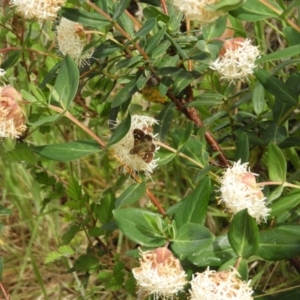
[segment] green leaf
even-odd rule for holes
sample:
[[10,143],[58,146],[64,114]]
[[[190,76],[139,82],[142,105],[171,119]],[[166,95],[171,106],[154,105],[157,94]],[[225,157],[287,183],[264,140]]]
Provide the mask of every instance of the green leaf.
[[147,45],[145,51],[145,52],[151,56],[151,53],[158,45],[166,32],[166,28],[163,28],[161,29],[151,37],[148,39],[147,40]]
[[118,142],[128,133],[131,125],[131,115],[128,113],[126,118],[117,126],[113,132],[109,141],[107,144],[107,146],[109,146]]
[[66,191],[67,196],[72,199],[78,201],[80,201],[83,195],[82,193],[82,189],[81,185],[80,185],[78,180],[72,176],[73,177],[70,177]]
[[171,75],[172,77],[173,75],[176,80],[174,81],[173,88],[173,92],[176,96],[177,95],[183,90],[196,79],[200,75],[196,72],[189,72],[183,69],[180,69],[179,71],[174,74]]
[[97,258],[91,255],[86,255],[88,254],[80,256],[75,262],[74,265],[73,269],[80,272],[91,271],[89,270],[94,270],[99,267],[97,266],[99,265],[98,260]]
[[[216,20],[215,21],[203,26],[202,28],[203,32],[203,36],[206,41],[211,40],[211,39],[220,37],[224,31],[226,27],[226,24],[227,16],[222,16],[224,17],[221,17]],[[223,3],[223,0],[222,1]]]
[[194,128],[194,123],[189,121],[188,121],[186,125],[185,125],[186,127],[182,136],[181,137],[179,142],[177,146],[177,151],[180,152],[184,147],[188,141],[191,136],[192,133]]
[[62,236],[62,243],[65,245],[69,244],[80,230],[80,227],[74,224],[72,225],[68,228],[68,229]]
[[151,56],[153,60],[157,60],[157,59],[162,57],[166,58],[166,53],[169,48],[171,44],[170,41],[166,40],[164,40],[152,51]]
[[228,240],[227,235],[217,236],[212,244],[207,247],[203,247],[203,249],[199,250],[188,257],[188,260],[192,263],[197,266],[201,266],[206,268],[208,266],[213,267],[213,266],[217,267],[222,265],[230,259],[236,256]]
[[180,229],[184,225],[190,223],[204,225],[206,218],[208,204],[211,192],[211,186],[210,182],[209,177],[205,177],[207,178],[202,179],[197,186],[193,192],[183,200],[179,210],[174,214],[174,219],[176,223],[176,227]]
[[74,98],[77,92],[79,81],[79,71],[77,66],[73,59],[67,54],[61,63],[59,71],[55,82],[54,89],[55,93],[52,94],[53,97],[57,93],[59,99],[55,99],[60,103],[61,107],[67,110]]
[[28,164],[29,165],[36,165],[37,161],[37,160],[31,148],[25,143],[17,143],[15,149],[4,153],[3,157],[10,160],[17,162],[24,162]]
[[[238,268],[236,269],[241,277],[240,278],[244,281],[248,281],[248,271],[249,273],[248,267],[248,263],[246,259],[239,259],[239,261]],[[218,271],[227,271],[231,269],[231,267],[235,267],[236,261],[237,263],[237,258],[235,257],[222,264]]]
[[249,142],[247,134],[244,132],[239,133],[237,139],[237,144],[236,149],[234,162],[235,161],[241,160],[242,163],[248,162],[249,160]]
[[[231,10],[230,13],[232,15],[236,18],[242,20],[248,21],[249,22],[253,22],[267,19],[268,18],[279,18],[279,16],[272,10],[258,0],[252,0],[250,1],[246,1],[243,5],[238,8],[234,10]],[[281,11],[280,7],[272,1],[272,5],[276,7],[279,11]]]
[[61,7],[60,12],[59,10],[60,15],[61,15],[67,19],[71,20],[71,21],[79,23],[85,26],[89,26],[93,28],[97,27],[101,27],[105,26],[110,25],[110,21],[103,17],[98,13],[88,11],[79,9],[65,7]]
[[[201,140],[191,137],[187,142],[185,146],[182,151],[184,154],[196,161],[201,165],[204,166],[207,164],[208,158],[208,154],[206,150],[206,146],[205,141]],[[172,134],[172,139],[174,143],[176,149],[183,134],[183,130],[175,130]],[[195,167],[195,164],[189,161],[185,160],[184,161],[185,163],[194,167]]]
[[79,159],[86,156],[102,151],[98,143],[92,140],[79,140],[67,143],[47,145],[41,146],[31,146],[32,151],[43,157],[56,161],[67,162]]
[[189,255],[196,252],[201,248],[208,247],[213,242],[214,238],[213,234],[205,227],[199,224],[188,223],[179,228],[175,238],[172,242],[171,248],[176,254],[181,255]]
[[172,121],[174,117],[175,108],[175,104],[172,102],[168,104],[164,106],[164,107],[159,114],[157,118],[157,119],[159,122],[159,124],[155,125],[154,128],[154,133],[158,135],[161,141],[164,141],[166,138],[170,128]]
[[163,148],[162,148],[157,152],[155,154],[155,159],[158,159],[157,164],[159,166],[165,165],[166,164],[173,160],[177,155],[176,153],[170,152],[170,151]]
[[286,59],[286,58],[290,59],[292,57],[296,56],[298,57],[300,50],[300,46],[299,44],[297,45],[291,46],[277,51],[263,56],[256,60],[257,65],[258,64],[269,61]]
[[50,125],[56,122],[63,117],[64,114],[63,113],[61,114],[55,114],[45,117],[43,117],[35,122],[28,122],[29,125],[39,127],[43,125],[44,126]]
[[194,101],[187,104],[186,106],[189,107],[195,107],[212,106],[217,105],[215,106],[222,105],[223,105],[224,101],[223,102],[224,96],[224,95],[212,93],[203,93],[196,97]]
[[251,257],[249,256],[254,255],[258,248],[259,244],[259,232],[258,227],[255,220],[247,213],[247,209],[244,209],[236,214],[233,219],[230,225],[228,234],[228,238],[231,245],[236,254],[241,257],[246,258]]
[[266,90],[275,96],[283,102],[286,103],[294,105],[297,104],[298,99],[298,95],[287,86],[281,81],[264,70],[260,69],[254,72],[256,77],[261,83],[264,86]]
[[70,246],[66,245],[65,245],[58,248],[58,251],[51,252],[46,256],[45,261],[46,264],[54,261],[61,258],[62,257],[68,257],[75,254],[74,253],[73,249]]
[[154,7],[148,6],[143,10],[143,14],[146,19],[155,18],[159,21],[161,21],[165,23],[166,25],[169,22],[170,18],[170,17],[164,14],[158,9]]
[[116,64],[116,67],[117,69],[133,67],[134,66],[136,67],[137,64],[142,62],[143,61],[143,57],[139,55],[132,57],[121,60]]
[[129,187],[120,195],[116,201],[115,207],[118,208],[126,204],[130,204],[134,203],[144,195],[146,191],[146,186],[145,182],[141,182],[143,183],[138,183],[134,184]]
[[143,246],[152,247],[158,247],[163,246],[166,242],[166,240],[162,233],[158,231],[152,226],[149,223],[148,219],[151,219],[153,223],[156,223],[156,218],[161,219],[161,215],[153,213],[152,212],[136,208],[128,208],[124,209],[113,210],[113,213],[120,230],[131,240]]
[[286,177],[287,165],[285,158],[280,148],[274,144],[270,142],[268,149],[268,157],[269,177],[271,181],[274,181],[284,182],[286,181]]
[[298,190],[294,190],[287,194],[286,196],[282,197],[275,202],[271,204],[271,215],[275,217],[279,217],[284,213],[289,212],[291,215],[295,209],[300,205],[300,191]]
[[136,34],[136,37],[143,37],[147,35],[154,27],[157,23],[157,19],[155,18],[151,18],[147,20],[146,20],[144,24],[142,26],[138,31]]
[[274,261],[281,260],[286,260],[298,255],[300,251],[300,225],[289,225],[283,224],[279,225],[272,229],[264,231],[260,233],[260,244],[257,253],[260,257],[266,260]]
[[287,26],[283,28],[283,32],[284,36],[287,40],[290,45],[296,45],[300,44],[300,33],[292,27]]
[[215,4],[207,5],[204,7],[209,11],[227,11],[232,10],[242,5],[245,1],[243,0],[223,0],[220,2]]
[[3,215],[1,216],[5,215],[9,215],[12,214],[12,211],[9,209],[0,204],[0,216]]
[[136,78],[134,78],[122,88],[114,98],[111,105],[112,108],[120,106],[122,104],[131,98],[134,94],[134,93],[138,91],[137,87],[136,86]]
[[19,60],[20,57],[22,53],[23,52],[19,50],[15,50],[13,51],[9,51],[8,54],[8,58],[1,64],[1,68],[5,70],[6,70],[13,67]]
[[[130,35],[131,38],[133,38],[135,37],[134,24],[132,20],[130,18],[126,13],[122,13],[117,19],[118,24],[124,29],[126,33]],[[129,0],[126,0],[122,2],[128,1]],[[119,1],[121,2],[123,1]]]
[[100,204],[96,203],[95,202],[93,206],[92,204],[92,210],[96,217],[103,225],[108,223],[112,220],[113,216],[112,212],[115,206],[115,200],[116,202],[115,196],[110,187],[109,189],[105,190],[105,191],[102,195]]
[[264,89],[261,83],[259,82],[257,82],[253,90],[253,94],[252,98],[253,106],[255,113],[258,115],[262,113],[264,109],[265,105],[265,94]]
[[121,0],[117,5],[115,11],[114,9],[113,20],[116,20],[125,10],[129,5],[130,0]]
[[268,143],[273,143],[278,145],[286,139],[288,134],[285,126],[279,126],[275,124],[270,124],[263,133],[262,136],[263,139],[266,145],[270,144]]

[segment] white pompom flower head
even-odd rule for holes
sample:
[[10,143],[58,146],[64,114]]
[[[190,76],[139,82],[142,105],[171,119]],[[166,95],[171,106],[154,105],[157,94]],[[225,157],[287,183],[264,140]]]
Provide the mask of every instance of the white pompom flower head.
[[243,165],[240,160],[238,162],[234,162],[233,166],[228,168],[224,171],[223,175],[220,179],[220,184],[221,186],[219,190],[221,192],[221,196],[219,202],[225,205],[226,210],[233,214],[235,214],[244,209],[248,210],[249,215],[255,218],[256,222],[259,223],[262,221],[266,221],[267,216],[270,214],[270,209],[266,207],[266,197],[263,195],[261,187],[257,185],[255,176],[259,176],[255,173],[251,173],[248,167],[248,163],[243,163]]
[[137,283],[140,292],[146,295],[153,295],[155,299],[175,299],[177,293],[183,290],[187,282],[186,279],[186,275],[178,259],[166,248],[162,247],[151,251],[145,251],[147,252],[140,251],[141,255],[140,262],[140,267],[132,269],[132,271]]
[[159,147],[155,143],[155,136],[152,132],[152,126],[159,123],[154,118],[146,116],[134,115],[131,118],[131,125],[129,130],[127,134],[118,142],[110,146],[111,155],[117,158],[121,162],[124,167],[124,170],[128,169],[138,172],[144,172],[146,176],[150,176],[150,175],[157,166],[157,159],[155,159],[155,153]]
[[65,0],[11,0],[10,3],[11,5],[16,7],[16,9],[17,13],[23,16],[24,18],[29,19],[36,19],[42,21],[46,20],[50,20],[50,21],[56,18],[57,17],[57,13],[61,8],[61,6],[67,1]]
[[212,5],[216,4],[220,2],[219,0],[173,0],[173,5],[180,11],[184,14],[186,18],[192,21],[196,21],[201,24],[206,24],[210,23],[214,21],[224,14],[224,13],[225,12],[208,10],[206,5]]
[[250,39],[234,38],[235,39],[226,40],[223,45],[219,53],[219,57],[214,61],[210,64],[210,68],[218,72],[220,76],[220,78],[234,84],[238,81],[244,81],[248,80],[249,76],[253,76],[254,70],[258,67],[255,61],[260,56],[260,52],[257,46],[253,46]]
[[196,273],[191,281],[190,300],[251,300],[253,299],[252,295],[253,291],[251,287],[249,286],[250,282],[245,282],[238,278],[239,276],[238,272],[234,269],[227,271],[216,271],[207,269],[207,270],[202,273]]
[[56,27],[57,37],[56,36],[57,41],[57,45],[60,53],[64,55],[68,54],[79,66],[86,64],[86,60],[92,57],[92,52],[93,51],[89,50],[83,54],[83,50],[87,43],[86,37],[83,26],[81,24],[74,22],[62,17],[59,23]]

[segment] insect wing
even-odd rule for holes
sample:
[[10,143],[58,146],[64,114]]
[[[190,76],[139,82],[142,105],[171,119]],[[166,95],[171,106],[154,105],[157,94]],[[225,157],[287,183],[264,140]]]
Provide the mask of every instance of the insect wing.
[[147,163],[150,163],[153,159],[153,152],[147,152],[143,155],[142,159]]

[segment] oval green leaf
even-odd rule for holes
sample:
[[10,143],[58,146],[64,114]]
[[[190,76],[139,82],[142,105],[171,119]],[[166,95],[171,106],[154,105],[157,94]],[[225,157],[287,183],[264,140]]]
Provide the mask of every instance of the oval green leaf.
[[228,234],[228,238],[231,245],[236,254],[241,257],[246,258],[250,257],[250,256],[255,254],[256,250],[258,249],[259,241],[259,232],[258,227],[255,220],[247,213],[247,209],[244,209],[236,214],[231,222]]
[[98,143],[94,141],[88,140],[79,140],[71,142],[59,144],[55,144],[40,146],[31,146],[32,151],[43,157],[56,161],[67,162],[79,159],[88,155],[96,153],[102,151]]

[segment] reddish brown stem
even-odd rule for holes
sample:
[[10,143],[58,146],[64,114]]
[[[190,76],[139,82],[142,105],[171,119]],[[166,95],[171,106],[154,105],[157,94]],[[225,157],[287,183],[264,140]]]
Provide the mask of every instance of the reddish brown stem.
[[[196,126],[200,127],[204,127],[204,125],[196,109],[192,107],[185,107],[186,101],[182,99],[179,101],[171,92],[167,92],[167,96],[175,103],[178,109],[192,121],[194,122]],[[228,167],[229,163],[227,159],[219,145],[212,135],[207,129],[205,132],[205,137],[206,141],[210,144],[214,151],[218,152],[218,157],[220,162],[224,167]]]
[[166,4],[165,0],[161,0],[161,4],[164,14],[168,15],[167,5]]
[[6,293],[5,289],[0,281],[0,289],[3,295],[5,300],[10,300],[10,298],[8,294]]
[[161,206],[159,202],[149,189],[146,189],[146,192],[149,197],[154,205],[158,208],[159,212],[164,216],[165,215],[165,211]]

